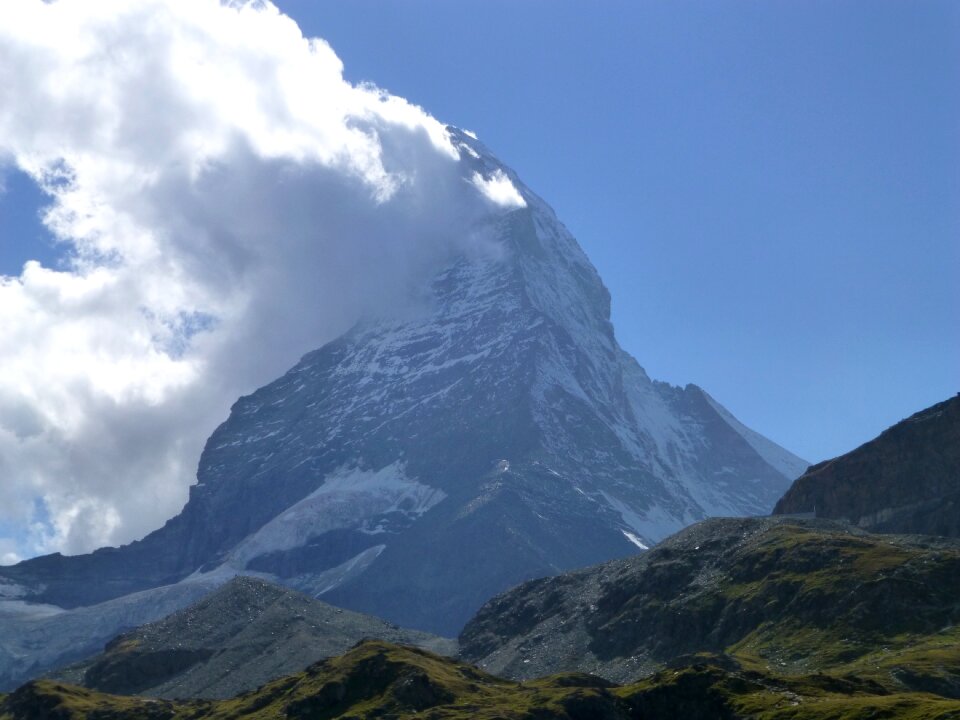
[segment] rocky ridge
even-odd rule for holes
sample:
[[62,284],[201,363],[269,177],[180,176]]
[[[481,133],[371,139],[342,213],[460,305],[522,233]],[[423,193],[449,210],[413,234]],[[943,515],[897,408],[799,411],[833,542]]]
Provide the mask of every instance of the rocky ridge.
[[707,520],[681,532],[644,555],[522,585],[488,602],[460,635],[462,657],[491,672],[517,678],[530,678],[561,670],[591,672],[619,682],[632,681],[701,653],[713,654],[724,667],[785,675],[821,673],[872,681],[892,692],[929,690],[947,697],[960,697],[960,541],[937,537],[874,535],[830,521],[781,518]]
[[155,697],[226,698],[257,688],[269,681],[297,671],[324,658],[341,654],[363,639],[374,639],[423,647],[446,655],[456,652],[455,641],[396,627],[379,619],[336,608],[292,590],[250,577],[237,577],[198,602],[159,621],[126,632],[111,640],[104,652],[49,676],[54,679],[109,693],[145,695]]
[[913,533],[960,536],[960,394],[915,414],[890,428],[873,440],[842,456],[810,467],[791,487],[775,507],[774,514],[809,514],[824,518],[841,519],[874,532]]

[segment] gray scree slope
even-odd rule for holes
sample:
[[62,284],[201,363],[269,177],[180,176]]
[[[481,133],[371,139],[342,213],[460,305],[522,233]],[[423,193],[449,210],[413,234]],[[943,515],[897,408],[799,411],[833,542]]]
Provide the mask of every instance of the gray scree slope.
[[198,602],[159,621],[129,631],[112,640],[105,652],[50,676],[58,679],[105,692],[172,698],[226,698],[255,689],[273,679],[297,672],[321,659],[342,654],[363,639],[373,638],[395,643],[414,645],[449,656],[456,652],[456,642],[424,633],[402,629],[373,617],[339,609],[286,588],[254,578],[240,577],[231,581]]

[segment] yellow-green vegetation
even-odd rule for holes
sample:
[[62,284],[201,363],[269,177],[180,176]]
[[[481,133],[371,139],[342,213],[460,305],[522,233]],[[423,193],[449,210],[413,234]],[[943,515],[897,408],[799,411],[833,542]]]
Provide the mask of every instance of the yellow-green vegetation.
[[626,700],[637,718],[683,718],[690,720],[713,718],[748,718],[754,720],[864,720],[879,718],[895,718],[907,720],[955,720],[960,717],[960,701],[919,693],[888,693],[880,687],[856,678],[840,678],[820,674],[786,678],[768,674],[722,670],[712,665],[697,665],[661,672],[638,683],[621,688],[615,691]]
[[[779,525],[769,529],[732,570],[731,580],[724,588],[724,594],[733,601],[765,600],[802,605],[805,600],[817,600],[825,596],[835,597],[851,588],[851,584],[877,583],[916,557],[917,551],[896,545],[879,536],[858,536],[791,525]],[[791,592],[784,595],[785,588]]]
[[107,653],[124,653],[134,651],[140,647],[141,643],[140,639],[134,636],[129,636],[121,635],[106,646]]
[[[10,695],[0,707],[1,720],[24,720],[48,718],[67,720],[129,720],[145,718],[152,720],[187,720],[241,718],[268,718],[303,719],[387,717],[406,718],[556,718],[593,717],[591,707],[599,711],[596,717],[628,717],[620,713],[623,702],[609,690],[610,684],[589,675],[572,674],[525,683],[503,680],[464,664],[414,648],[391,645],[380,641],[368,641],[342,656],[323,661],[301,672],[270,683],[257,690],[226,701],[155,701],[134,697],[114,696],[49,681],[32,682]],[[580,714],[570,715],[566,707],[580,708]]]
[[960,718],[960,542],[947,538],[872,535],[847,526],[813,519],[712,519],[687,529],[645,554],[556,579],[533,582],[505,593],[483,608],[460,636],[462,653],[479,664],[520,678],[575,665],[630,683],[657,668],[661,672],[613,691],[640,717],[874,718]]
[[0,704],[0,716],[3,720],[27,718],[65,720],[76,718],[119,718],[160,720],[174,716],[174,706],[171,702],[134,697],[107,695],[90,691],[86,689],[53,681],[34,681],[6,696]]
[[467,665],[417,649],[370,640],[341,655],[227,701],[163,701],[108,695],[49,681],[35,681],[0,700],[0,720],[207,720],[235,718],[301,720],[377,718],[543,720],[626,720],[748,718],[771,720],[775,718],[857,720],[892,717],[913,720],[944,720],[960,718],[960,701],[917,692],[890,693],[871,681],[818,674],[785,678],[772,674],[720,667],[707,656],[698,658],[696,664],[661,672],[638,683],[618,687],[590,675],[571,673],[521,683],[498,678]]
[[788,675],[822,672],[834,677],[854,676],[873,681],[890,691],[919,690],[960,698],[960,629],[953,625],[960,595],[960,553],[955,547],[905,545],[901,539],[827,532],[792,526],[773,527],[732,572],[722,591],[735,612],[756,613],[768,607],[767,619],[760,617],[754,629],[725,650],[746,669]]

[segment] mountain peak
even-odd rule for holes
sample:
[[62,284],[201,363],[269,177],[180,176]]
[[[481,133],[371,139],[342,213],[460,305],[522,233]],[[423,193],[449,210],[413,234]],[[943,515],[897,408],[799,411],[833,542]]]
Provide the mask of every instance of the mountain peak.
[[236,402],[229,417],[209,438],[184,512],[143,540],[112,553],[25,563],[0,573],[23,586],[29,598],[65,606],[82,605],[189,578],[221,583],[238,574],[255,573],[323,599],[407,626],[452,635],[489,596],[524,580],[639,552],[694,521],[712,516],[767,514],[802,462],[745,427],[703,391],[655,382],[617,343],[610,320],[610,296],[595,269],[550,207],[473,137],[451,129],[451,138],[467,165],[463,181],[485,184],[490,196],[489,212],[461,229],[482,239],[450,258],[425,288],[418,312],[364,321],[336,340],[308,354],[282,377]]

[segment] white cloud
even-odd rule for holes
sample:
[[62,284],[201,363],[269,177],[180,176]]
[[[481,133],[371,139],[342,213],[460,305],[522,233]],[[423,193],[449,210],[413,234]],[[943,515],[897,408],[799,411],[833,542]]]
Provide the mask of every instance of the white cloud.
[[472,184],[479,190],[493,203],[504,208],[512,208],[525,207],[527,204],[510,179],[503,170],[497,169],[489,176],[485,178],[476,171],[471,178]]
[[0,154],[31,175],[52,198],[44,222],[76,259],[59,272],[30,262],[19,276],[0,276],[0,478],[0,523],[17,526],[18,548],[0,542],[1,557],[44,551],[80,552],[133,539],[158,526],[183,505],[204,440],[237,396],[280,374],[303,353],[333,338],[364,314],[403,304],[424,277],[456,253],[483,242],[480,219],[491,210],[484,198],[506,208],[524,203],[508,178],[473,176],[440,123],[405,100],[343,81],[341,62],[323,40],[303,38],[295,23],[267,3],[221,3],[216,0],[58,0],[4,0],[0,5]]
[[16,544],[12,539],[0,538],[0,565],[7,565],[17,563],[21,558],[16,550]]

